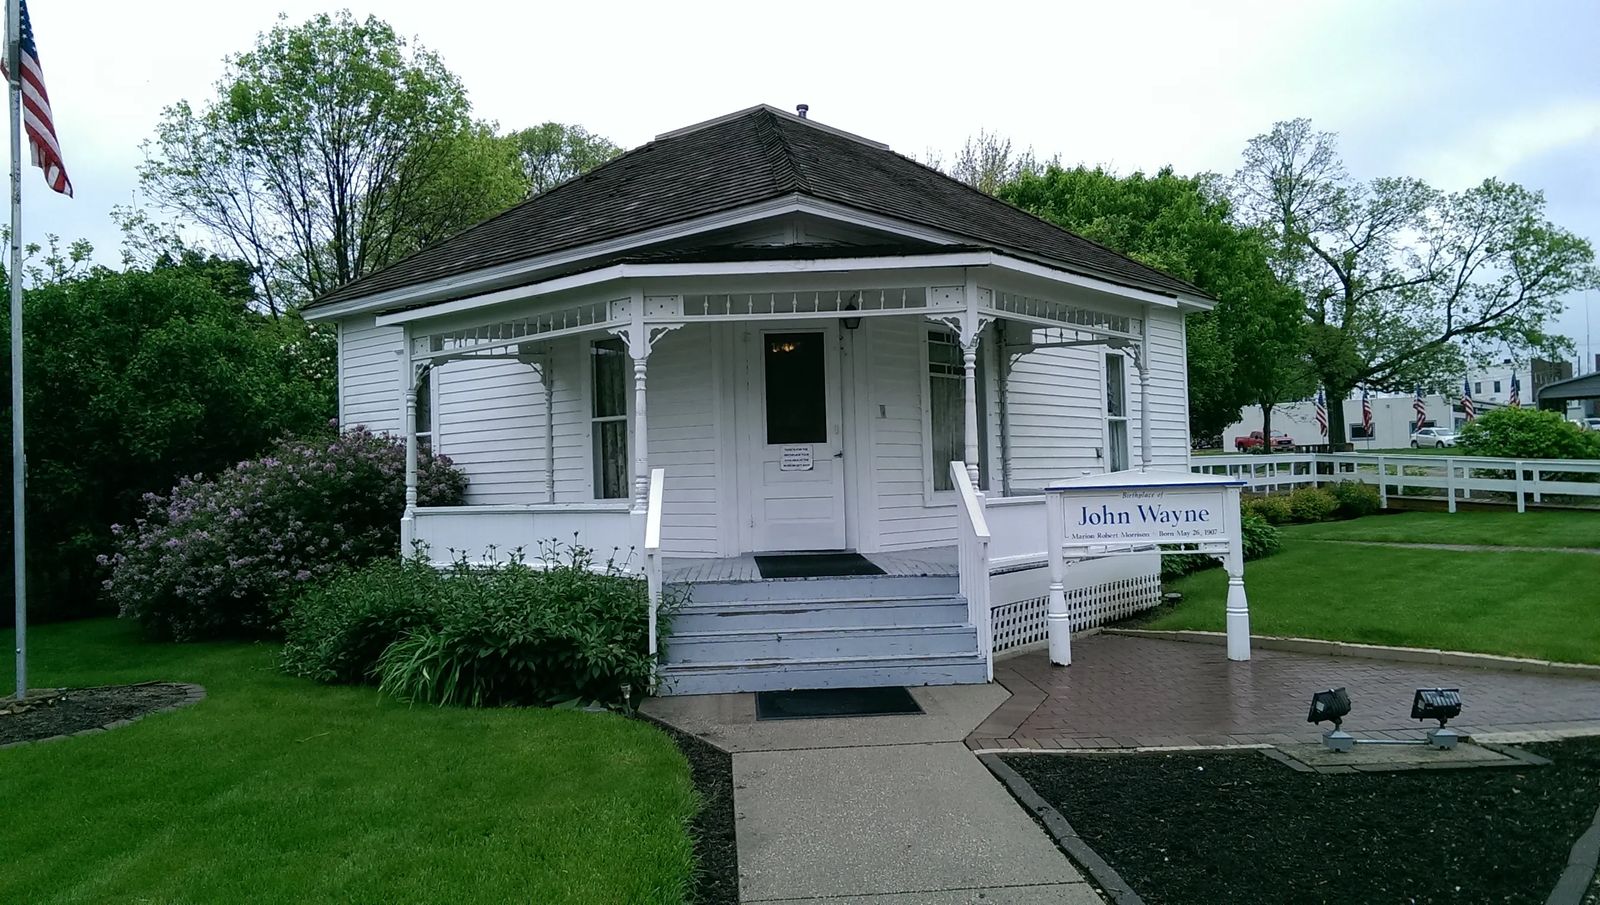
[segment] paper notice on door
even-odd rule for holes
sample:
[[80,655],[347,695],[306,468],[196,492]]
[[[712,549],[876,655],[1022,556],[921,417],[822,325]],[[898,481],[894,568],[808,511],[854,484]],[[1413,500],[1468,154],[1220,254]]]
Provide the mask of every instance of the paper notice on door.
[[780,472],[812,471],[814,466],[812,445],[781,446],[780,457]]

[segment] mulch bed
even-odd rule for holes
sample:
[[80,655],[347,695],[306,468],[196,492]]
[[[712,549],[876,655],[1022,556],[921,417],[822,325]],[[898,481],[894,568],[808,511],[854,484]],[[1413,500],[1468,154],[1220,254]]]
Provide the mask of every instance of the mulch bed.
[[1521,746],[1554,762],[1548,766],[1325,775],[1296,772],[1256,752],[1188,752],[1109,755],[1008,755],[1002,758],[1071,823],[1074,830],[1150,905],[1217,903],[1512,903],[1543,902],[1560,876],[1574,841],[1588,828],[1600,803],[1600,739],[1588,738]]
[[692,779],[700,797],[700,808],[690,825],[697,865],[690,901],[696,905],[739,905],[732,756],[702,740],[663,723],[650,720],[675,741],[690,764]]
[[30,700],[20,707],[12,703],[0,710],[0,745],[31,742],[105,727],[109,724],[133,720],[162,709],[175,707],[191,700],[193,686],[168,683],[147,683],[143,684],[79,689],[72,689]]

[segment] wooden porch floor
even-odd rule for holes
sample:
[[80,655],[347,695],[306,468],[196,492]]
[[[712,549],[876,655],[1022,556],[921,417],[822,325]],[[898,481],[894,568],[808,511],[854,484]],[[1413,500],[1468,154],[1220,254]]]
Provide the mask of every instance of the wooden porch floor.
[[[719,581],[758,581],[762,579],[753,555],[747,553],[736,557],[714,558],[666,557],[663,563],[663,579],[669,583],[681,583]],[[892,576],[952,576],[958,574],[958,549],[952,546],[879,553],[861,554]]]

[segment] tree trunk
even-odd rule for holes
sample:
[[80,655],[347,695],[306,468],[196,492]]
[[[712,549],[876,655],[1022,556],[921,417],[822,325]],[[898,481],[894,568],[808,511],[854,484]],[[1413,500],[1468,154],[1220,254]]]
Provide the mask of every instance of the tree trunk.
[[1340,391],[1328,386],[1326,390],[1326,405],[1329,423],[1328,434],[1328,443],[1335,446],[1342,445],[1348,442],[1346,434],[1347,426],[1344,413],[1344,404],[1349,392],[1348,388]]
[[1262,445],[1261,452],[1269,454],[1275,452],[1272,440],[1271,417],[1273,405],[1272,401],[1264,401],[1259,404],[1262,411]]

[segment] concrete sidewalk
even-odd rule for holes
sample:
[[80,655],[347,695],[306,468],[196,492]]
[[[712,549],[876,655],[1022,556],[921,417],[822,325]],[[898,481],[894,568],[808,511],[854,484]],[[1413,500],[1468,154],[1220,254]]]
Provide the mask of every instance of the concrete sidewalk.
[[1008,694],[993,685],[912,688],[924,715],[756,723],[753,695],[658,698],[646,703],[646,712],[733,752],[741,900],[748,903],[764,902],[892,905],[976,903],[987,905],[1098,905],[1102,900],[1046,834],[961,742]]

